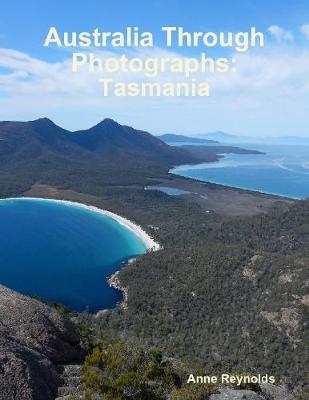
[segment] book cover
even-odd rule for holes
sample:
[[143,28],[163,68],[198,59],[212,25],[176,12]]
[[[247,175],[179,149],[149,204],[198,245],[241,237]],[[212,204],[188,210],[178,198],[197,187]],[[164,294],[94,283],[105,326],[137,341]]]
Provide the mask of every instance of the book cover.
[[309,1],[249,0],[222,1],[181,0],[129,1],[28,1],[2,2],[0,16],[0,400],[308,400],[309,210],[309,128]]

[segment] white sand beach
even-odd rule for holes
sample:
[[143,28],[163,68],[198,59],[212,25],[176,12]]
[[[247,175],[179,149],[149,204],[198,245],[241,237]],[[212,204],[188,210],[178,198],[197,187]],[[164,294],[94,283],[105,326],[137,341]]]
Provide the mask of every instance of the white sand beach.
[[63,204],[64,203],[75,207],[84,208],[100,214],[105,215],[113,219],[125,227],[130,230],[143,242],[147,249],[147,251],[156,251],[161,248],[160,244],[156,242],[138,225],[128,219],[121,216],[110,211],[101,209],[97,207],[76,202],[72,201],[64,200],[53,199],[32,197],[19,197],[17,198],[10,198],[0,199],[0,201],[11,200],[38,200],[42,201],[55,202]]

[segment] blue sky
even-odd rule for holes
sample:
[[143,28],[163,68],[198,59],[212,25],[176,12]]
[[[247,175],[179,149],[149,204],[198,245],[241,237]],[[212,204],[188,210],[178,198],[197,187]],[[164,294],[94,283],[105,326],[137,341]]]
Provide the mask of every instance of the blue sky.
[[[233,0],[206,0],[194,1],[180,0],[128,1],[120,0],[116,1],[94,0],[88,2],[80,0],[74,1],[70,0],[66,1],[29,0],[25,2],[7,1],[1,4],[0,24],[1,46],[13,48],[47,60],[59,60],[64,55],[42,48],[42,42],[50,26],[56,26],[61,31],[90,31],[97,27],[101,27],[108,31],[122,30],[125,26],[138,26],[142,30],[149,30],[156,34],[156,45],[161,46],[163,43],[159,28],[164,25],[171,26],[183,26],[188,30],[229,31],[241,31],[250,26],[256,26],[259,30],[266,31],[268,27],[274,24],[285,27],[288,31],[309,21],[309,4],[307,0],[284,1],[276,0]],[[302,41],[301,35],[297,38]]]
[[[26,2],[9,1],[1,3],[0,26],[0,119],[29,120],[43,115],[48,116],[64,127],[71,129],[83,128],[94,124],[105,117],[111,117],[121,122],[157,133],[169,132],[200,133],[216,130],[222,130],[234,133],[258,135],[309,135],[308,113],[309,79],[309,0],[282,1],[276,0],[245,0],[197,1],[155,0],[151,2],[139,1],[61,1],[31,0]],[[70,59],[70,51],[53,48],[43,48],[43,41],[50,26],[56,26],[59,31],[91,31],[96,27],[109,31],[123,30],[127,26],[137,26],[154,34],[156,48],[163,49],[164,44],[159,30],[163,26],[182,26],[189,31],[243,31],[255,26],[266,35],[267,43],[264,50],[252,50],[238,60],[239,72],[235,79],[215,85],[213,97],[205,99],[131,99],[105,99],[87,82],[72,82],[66,67]],[[181,55],[190,55],[193,51],[181,49]],[[213,54],[220,55],[218,48]],[[171,49],[177,53],[180,49]]]

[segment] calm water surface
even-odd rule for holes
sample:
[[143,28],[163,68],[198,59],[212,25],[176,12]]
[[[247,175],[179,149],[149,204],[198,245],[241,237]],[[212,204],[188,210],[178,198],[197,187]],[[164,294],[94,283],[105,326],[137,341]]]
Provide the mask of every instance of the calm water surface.
[[16,199],[0,201],[0,283],[23,293],[40,296],[45,299],[62,303],[74,310],[82,310],[87,307],[93,312],[103,308],[113,307],[121,297],[120,293],[108,286],[107,279],[111,274],[120,268],[120,264],[134,256],[145,253],[146,249],[142,241],[130,230],[111,218],[98,213],[78,206],[72,206],[65,203],[50,201]]
[[180,175],[214,183],[246,189],[252,190],[300,199],[309,197],[309,145],[277,145],[245,144],[241,145],[237,144],[240,147],[258,150],[265,152],[267,154],[259,155],[241,155],[229,154],[224,156],[219,162],[199,164],[194,166],[185,165],[174,168],[171,172]]

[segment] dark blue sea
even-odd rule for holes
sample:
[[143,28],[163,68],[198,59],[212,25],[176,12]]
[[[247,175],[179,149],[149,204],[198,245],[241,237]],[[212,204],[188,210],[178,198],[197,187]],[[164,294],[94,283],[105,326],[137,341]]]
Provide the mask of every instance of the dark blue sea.
[[120,300],[121,294],[108,286],[107,279],[112,273],[121,268],[121,263],[132,257],[146,252],[145,244],[130,230],[111,218],[80,206],[51,201],[13,199],[0,201],[0,283],[23,293],[41,297],[48,300],[62,303],[71,309],[80,311],[87,308],[92,312],[105,308],[112,307]]
[[253,149],[265,152],[265,154],[253,155],[242,155],[230,154],[224,155],[219,162],[199,164],[194,166],[185,165],[174,168],[171,172],[180,175],[218,184],[285,196],[298,199],[303,199],[309,196],[309,145],[285,145],[237,144],[237,146],[248,149]]

